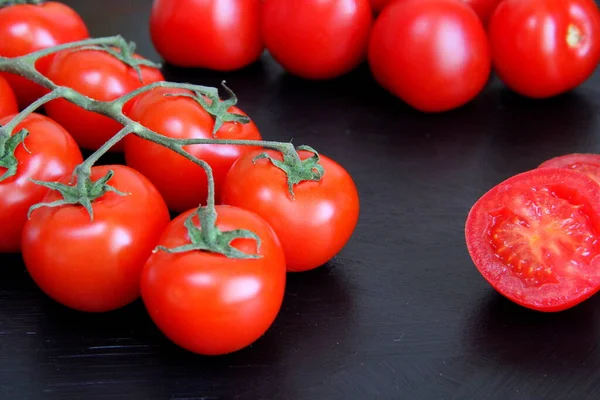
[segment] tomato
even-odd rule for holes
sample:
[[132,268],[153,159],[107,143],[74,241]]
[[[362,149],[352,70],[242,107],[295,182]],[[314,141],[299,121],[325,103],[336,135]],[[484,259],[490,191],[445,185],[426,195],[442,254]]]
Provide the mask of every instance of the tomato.
[[[319,267],[334,257],[344,246],[350,238],[357,223],[359,212],[359,199],[356,187],[351,177],[345,169],[328,157],[322,156],[320,162],[325,172],[320,182],[308,181],[301,182],[294,187],[295,199],[289,194],[286,174],[266,159],[253,161],[255,157],[264,151],[255,151],[240,158],[227,174],[222,193],[222,202],[252,211],[264,218],[274,229],[282,244],[286,256],[287,270],[294,272],[310,270]],[[281,153],[273,151],[266,151],[272,157],[282,161]],[[313,154],[302,150],[299,154],[303,160],[309,157]]]
[[[134,136],[130,136],[125,139],[125,153],[126,163],[143,174],[151,180],[161,193],[170,209],[180,212],[196,207],[207,200],[207,181],[204,169],[167,148]],[[130,117],[145,126],[167,137],[184,139],[197,138],[211,138],[215,122],[212,116],[193,99],[183,97],[163,96],[168,93],[179,93],[171,89],[158,89],[141,96],[131,110]],[[215,184],[215,190],[218,201],[225,176],[233,163],[242,155],[250,152],[255,148],[246,146],[226,145],[215,144],[186,146],[186,150],[195,157],[205,161],[212,167]],[[261,136],[254,122],[246,124],[235,122],[226,122],[215,134],[216,139],[261,140]],[[229,111],[238,114],[245,115],[241,110],[234,106]]]
[[18,107],[16,98],[14,93],[12,89],[9,85],[7,81],[0,75],[0,118],[4,117],[8,115],[14,114],[18,112]]
[[[136,71],[113,56],[103,51],[91,50],[84,50],[75,52],[67,51],[59,53],[51,64],[47,73],[48,78],[57,84],[75,89],[82,94],[97,100],[106,101],[114,100],[146,84],[164,80],[159,69],[148,67],[141,67],[143,83],[141,82]],[[122,125],[110,118],[87,111],[63,99],[58,99],[47,103],[45,107],[48,115],[66,128],[81,147],[92,150],[96,150],[119,131]],[[119,143],[111,150],[116,151],[123,151],[123,143]]]
[[[262,336],[275,320],[283,300],[286,277],[285,260],[281,246],[271,227],[262,219],[249,211],[227,206],[217,206],[217,225],[221,231],[244,229],[254,232],[262,240],[259,251],[255,239],[237,239],[233,242],[235,248],[248,254],[259,254],[262,258],[248,259],[235,259],[204,251],[194,251],[174,254],[158,251],[151,256],[142,273],[141,288],[142,298],[152,319],[163,333],[176,344],[190,351],[206,355],[217,355],[234,352],[249,345]],[[190,243],[184,222],[196,210],[191,210],[181,215],[171,222],[160,240],[160,245],[171,249]],[[196,217],[194,224],[199,225]]]
[[566,168],[585,174],[600,184],[600,154],[575,154],[569,154],[553,158],[542,163],[538,168]]
[[387,90],[418,110],[429,112],[438,112],[460,107],[474,98],[484,87],[489,76],[491,67],[490,53],[485,31],[481,23],[473,11],[465,4],[455,0],[408,0],[395,2],[387,6],[377,19],[370,39],[368,60],[375,79]]
[[491,16],[498,5],[502,0],[462,0],[470,6],[477,14],[482,21],[484,25],[487,25]]
[[[89,38],[88,30],[82,19],[73,9],[61,3],[50,1],[39,5],[23,4],[0,8],[0,56],[9,57],[15,57],[27,54],[39,50],[70,42],[82,40]],[[45,93],[45,89],[31,82],[25,78],[12,74],[2,73],[16,93],[20,107],[24,108]],[[39,60],[35,67],[41,72],[45,73],[53,56],[49,56]]]
[[199,67],[223,71],[237,70],[254,62],[260,57],[264,47],[260,31],[260,18],[261,0],[154,0],[150,22],[150,30],[153,43],[159,54],[169,63],[184,67]]
[[330,79],[344,74],[355,68],[365,57],[373,16],[368,0],[265,0],[262,12],[262,32],[266,46],[272,57],[284,67],[291,74],[310,79]]
[[372,9],[376,12],[379,12],[383,10],[383,8],[392,0],[370,0],[371,5]]
[[[30,115],[13,130],[14,134],[23,129],[27,129],[29,134],[24,143],[29,152],[20,144],[14,154],[18,162],[16,174],[0,182],[0,224],[2,231],[0,238],[0,253],[13,252],[19,252],[21,245],[21,234],[26,221],[29,208],[33,205],[40,202],[49,190],[30,181],[32,179],[47,181],[56,181],[72,172],[75,167],[83,161],[81,153],[75,142],[65,129],[50,119],[42,115],[34,113]],[[15,115],[0,119],[0,126],[8,123]],[[6,168],[0,167],[0,176],[6,172]]]
[[489,31],[494,67],[498,75],[510,89],[522,95],[534,98],[547,98],[573,89],[589,78],[600,61],[600,14],[594,0],[505,0],[500,4],[490,20]]
[[[24,227],[22,241],[22,252],[27,270],[42,291],[59,303],[77,310],[91,312],[101,312],[113,310],[129,304],[139,296],[141,271],[169,221],[169,212],[159,193],[147,179],[131,168],[119,165],[92,167],[92,180],[98,180],[111,170],[115,172],[108,184],[129,195],[123,196],[110,192],[92,202],[94,220],[90,221],[90,216],[83,206],[69,205],[52,208],[43,207],[34,211]],[[62,199],[58,192],[52,191],[44,199],[44,203]],[[62,183],[66,183],[71,179],[67,177]]]
[[552,168],[541,168],[517,175],[496,186],[479,199],[470,211],[466,223],[466,239],[468,250],[477,268],[488,282],[503,295],[515,302],[529,308],[542,311],[561,311],[582,302],[600,289],[600,186],[586,175],[566,169]]

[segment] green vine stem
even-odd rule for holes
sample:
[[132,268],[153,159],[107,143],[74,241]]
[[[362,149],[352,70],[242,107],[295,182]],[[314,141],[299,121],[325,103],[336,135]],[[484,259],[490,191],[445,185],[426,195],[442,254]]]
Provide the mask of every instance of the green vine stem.
[[43,0],[0,0],[0,8],[1,8],[14,5],[25,5],[23,4],[39,5],[43,3]]
[[[176,93],[167,95],[190,97],[197,101],[215,120],[214,134],[225,122],[233,121],[241,123],[249,123],[249,118],[228,111],[237,101],[235,94],[222,82],[229,96],[227,100],[220,100],[218,88],[172,82],[156,82],[142,87],[112,101],[101,101],[92,99],[70,88],[57,85],[36,70],[35,63],[40,58],[63,50],[87,48],[100,49],[119,49],[120,55],[131,56],[135,45],[127,42],[120,36],[88,39],[61,45],[13,58],[0,57],[0,72],[8,72],[22,76],[50,90],[50,92],[26,108],[8,124],[0,128],[0,144],[10,143],[0,147],[0,168],[3,158],[13,167],[5,172],[0,181],[16,173],[16,160],[10,160],[10,154],[19,143],[24,143],[27,132],[22,132],[11,141],[12,131],[28,115],[51,100],[62,98],[86,110],[106,116],[120,123],[123,128],[75,169],[70,185],[51,182],[35,182],[61,193],[63,199],[49,204],[43,203],[32,206],[31,211],[43,206],[52,207],[68,204],[79,204],[86,209],[93,221],[92,202],[109,191],[126,196],[109,185],[113,171],[95,182],[91,180],[91,168],[109,149],[130,133],[144,139],[168,148],[200,166],[206,171],[208,186],[207,206],[198,208],[197,214],[203,232],[200,236],[192,223],[187,224],[191,245],[184,250],[202,250],[220,253],[228,257],[241,258],[247,257],[232,247],[231,242],[237,238],[258,238],[251,232],[244,231],[222,232],[216,227],[214,180],[210,165],[186,152],[183,146],[207,144],[244,145],[268,148],[279,151],[283,157],[283,162],[275,159],[265,152],[254,159],[267,159],[287,174],[289,194],[294,197],[293,186],[303,181],[319,181],[325,172],[319,162],[319,154],[308,146],[295,147],[290,143],[250,140],[196,139],[175,139],[164,136],[145,127],[124,114],[122,109],[126,103],[142,93],[158,88],[183,89],[188,93]],[[299,154],[300,150],[312,152],[313,156],[302,160]]]

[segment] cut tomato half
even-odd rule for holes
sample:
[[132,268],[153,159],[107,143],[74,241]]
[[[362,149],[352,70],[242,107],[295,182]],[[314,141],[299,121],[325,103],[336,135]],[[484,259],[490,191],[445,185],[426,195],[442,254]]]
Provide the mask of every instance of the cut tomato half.
[[553,158],[542,163],[538,168],[561,168],[570,169],[587,175],[598,183],[600,183],[600,155],[596,154],[588,154],[574,153]]
[[559,311],[572,307],[588,298],[600,289],[600,186],[587,175],[561,168],[542,168],[519,174],[497,185],[479,199],[472,208],[467,218],[465,232],[468,251],[476,267],[487,281],[500,293],[511,300],[528,308],[543,311]]

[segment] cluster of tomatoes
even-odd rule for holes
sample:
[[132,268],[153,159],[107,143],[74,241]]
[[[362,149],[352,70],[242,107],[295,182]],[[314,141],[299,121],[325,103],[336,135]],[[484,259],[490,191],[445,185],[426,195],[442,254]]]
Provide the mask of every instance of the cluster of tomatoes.
[[466,239],[468,250],[476,266],[486,280],[499,292],[516,303],[532,309],[549,312],[565,310],[582,302],[600,290],[600,154],[569,154],[548,160],[535,169],[518,174],[497,185],[481,197],[472,208],[466,221]]
[[[80,149],[97,150],[123,127],[115,120],[86,110],[61,98],[44,104],[45,114],[31,113],[12,131],[13,136],[0,139],[0,253],[21,252],[28,272],[43,292],[64,305],[85,312],[105,312],[128,305],[141,295],[150,316],[167,337],[186,349],[203,354],[224,354],[244,348],[262,336],[276,318],[282,304],[287,272],[307,271],[323,265],[337,254],[350,238],[358,220],[359,202],[356,186],[347,171],[327,156],[318,156],[323,173],[319,181],[301,181],[289,192],[287,174],[271,160],[284,160],[280,152],[241,145],[206,144],[185,146],[185,151],[209,164],[214,172],[217,218],[215,224],[221,233],[251,231],[254,236],[239,236],[230,243],[237,252],[251,257],[228,256],[209,251],[168,252],[159,249],[176,249],[190,244],[202,227],[197,206],[207,201],[207,178],[202,167],[162,146],[131,135],[112,150],[124,152],[126,165],[94,166],[91,170],[91,182],[106,182],[111,187],[92,202],[93,218],[82,205],[64,204],[65,194],[33,181],[55,182],[70,186],[74,169],[84,161]],[[112,101],[148,83],[164,80],[160,70],[148,64],[141,65],[141,79],[134,65],[142,57],[131,54],[129,61],[107,49],[81,48],[67,50],[41,58],[36,64],[37,71],[59,86],[68,87],[94,100]],[[196,98],[179,89],[159,88],[143,93],[124,106],[122,114],[165,137],[176,139],[220,139],[263,140],[255,123],[226,122],[214,133],[215,119]],[[89,35],[84,22],[73,9],[54,1],[40,4],[20,4],[0,8],[0,57],[15,57],[60,44],[86,39]],[[1,73],[0,84],[0,125],[6,125],[22,109],[49,91],[15,74]],[[297,153],[301,160],[316,159],[317,155],[303,149]],[[43,201],[56,207],[38,207],[28,216],[31,207]],[[22,144],[16,135],[24,129],[29,133]],[[89,185],[87,193],[96,193],[101,186]],[[233,105],[228,112],[246,115]],[[180,214],[171,221],[169,210]],[[11,171],[10,160],[14,160],[16,169]],[[271,158],[256,158],[266,152]]]
[[572,89],[584,82],[592,73],[600,60],[600,14],[594,0],[261,0],[218,1],[170,0],[155,0],[151,20],[152,39],[159,53],[170,63],[181,66],[193,66],[221,70],[229,70],[241,68],[257,60],[264,48],[291,74],[308,79],[330,79],[349,72],[366,58],[375,78],[384,88],[415,108],[427,112],[438,112],[460,107],[475,98],[487,83],[492,67],[509,88],[522,95],[537,98],[550,97]]

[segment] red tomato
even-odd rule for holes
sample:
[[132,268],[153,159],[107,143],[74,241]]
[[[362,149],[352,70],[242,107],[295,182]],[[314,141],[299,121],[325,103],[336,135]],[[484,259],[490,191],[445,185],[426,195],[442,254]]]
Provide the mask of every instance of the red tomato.
[[600,61],[600,14],[594,0],[505,0],[500,4],[490,20],[489,31],[494,67],[499,76],[513,91],[532,98],[547,98],[571,90],[588,79]]
[[[17,126],[13,133],[26,129],[30,132],[24,142],[29,152],[21,145],[15,150],[15,156],[19,163],[16,174],[0,182],[0,225],[2,232],[0,239],[0,253],[11,252],[19,252],[21,245],[21,234],[26,221],[29,208],[33,205],[40,202],[49,190],[30,181],[30,179],[49,181],[56,181],[66,175],[70,175],[74,168],[83,161],[81,153],[75,142],[65,129],[47,117],[37,114],[30,114],[24,121]],[[0,119],[0,125],[4,125],[13,119],[14,115]],[[6,168],[0,167],[0,176],[6,172]]]
[[260,56],[264,48],[260,31],[260,16],[261,0],[155,0],[153,4],[150,23],[150,30],[153,42],[159,54],[169,63],[184,67],[199,67],[223,71],[236,70],[255,62]]
[[371,5],[373,10],[376,12],[381,12],[383,9],[391,0],[370,0]]
[[[9,57],[15,57],[31,53],[31,52],[74,41],[83,40],[89,38],[88,31],[82,19],[73,9],[61,3],[51,1],[37,5],[16,5],[0,8],[0,56]],[[2,73],[16,93],[20,106],[23,108],[40,97],[45,93],[45,89],[17,75]],[[36,66],[40,72],[45,73],[52,58],[51,56],[39,60]]]
[[470,6],[475,11],[482,21],[485,26],[488,22],[491,16],[498,5],[502,0],[462,0]]
[[485,31],[481,23],[473,11],[465,4],[455,0],[408,0],[394,2],[385,8],[378,18],[374,26],[369,46],[369,63],[375,78],[383,87],[417,109],[426,112],[438,112],[460,107],[474,98],[485,87],[491,68],[490,52]]
[[573,170],[588,176],[600,184],[600,154],[568,154],[553,158],[542,163],[538,168],[564,168]]
[[[226,178],[222,194],[223,203],[247,209],[263,217],[274,229],[282,244],[286,256],[287,270],[294,272],[305,271],[319,267],[331,259],[340,251],[350,238],[357,223],[359,212],[359,199],[356,187],[350,175],[341,166],[325,156],[321,156],[321,164],[326,172],[320,182],[304,181],[294,187],[295,199],[292,199],[288,191],[287,178],[284,172],[265,159],[252,161],[261,151],[256,151],[242,157],[233,165]],[[281,153],[273,151],[266,152],[275,159],[282,160]],[[302,159],[309,158],[313,154],[302,150],[300,154]]]
[[586,175],[565,169],[553,168],[541,168],[514,176],[493,188],[475,203],[469,214],[466,224],[466,239],[468,250],[476,266],[488,282],[503,295],[517,303],[529,308],[542,311],[561,311],[582,302],[600,289],[600,186]]
[[[53,208],[43,207],[34,211],[25,226],[22,239],[22,253],[28,271],[41,290],[58,302],[73,309],[90,312],[101,312],[113,310],[129,304],[139,296],[141,271],[169,221],[169,213],[159,193],[149,181],[139,173],[125,166],[111,165],[92,167],[92,179],[96,180],[106,175],[109,170],[114,170],[114,175],[108,184],[129,195],[123,196],[110,192],[92,203],[94,218],[92,222],[87,211],[80,205],[70,205]],[[58,192],[52,191],[44,199],[44,203],[62,199]],[[62,181],[67,184],[70,177]]]
[[[135,70],[106,52],[93,50],[73,52],[67,51],[57,55],[51,64],[47,74],[48,78],[57,84],[72,88],[85,95],[97,100],[106,101],[114,100],[146,84],[164,80],[159,69],[147,67],[141,67],[143,82],[141,82]],[[92,150],[96,150],[119,131],[122,125],[110,118],[87,111],[63,99],[60,99],[47,103],[45,107],[48,115],[66,128],[81,147]],[[119,143],[111,150],[116,151],[123,151],[123,144]]]
[[18,113],[18,108],[17,101],[14,93],[12,89],[9,85],[7,81],[0,75],[0,118],[13,114]]
[[265,0],[262,13],[262,32],[266,46],[272,56],[291,74],[310,79],[328,79],[340,76],[355,68],[365,58],[372,19],[372,12],[368,0]]
[[[140,172],[150,179],[161,193],[170,209],[180,212],[196,207],[207,200],[207,181],[204,169],[165,147],[134,136],[130,136],[125,139],[125,156],[127,164]],[[195,100],[184,97],[166,97],[165,94],[178,92],[171,89],[159,89],[140,96],[130,112],[130,117],[156,132],[172,138],[211,138],[215,122],[212,116],[205,111]],[[212,167],[215,184],[215,191],[218,200],[225,175],[233,163],[242,155],[251,152],[255,148],[247,146],[223,145],[205,145],[186,146],[186,150],[195,157],[204,160]],[[214,136],[218,139],[261,140],[261,136],[254,122],[246,123],[226,122]],[[230,112],[245,115],[238,107],[231,107]]]
[[[249,211],[227,206],[217,206],[217,226],[223,231],[242,229],[250,230],[260,237],[261,245],[258,253],[255,239],[235,239],[236,249],[249,254],[260,254],[262,258],[252,259],[235,259],[203,251],[196,251],[174,254],[158,251],[151,256],[142,273],[141,287],[142,297],[150,316],[162,332],[176,344],[190,351],[206,355],[219,355],[233,352],[248,346],[262,336],[275,320],[283,300],[286,276],[284,255],[279,242],[271,227],[262,219]],[[170,223],[160,241],[160,245],[170,248],[178,247],[190,243],[184,222],[192,214],[193,210],[181,215]]]

